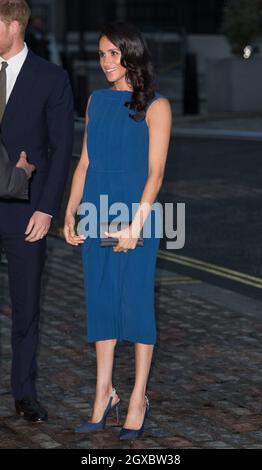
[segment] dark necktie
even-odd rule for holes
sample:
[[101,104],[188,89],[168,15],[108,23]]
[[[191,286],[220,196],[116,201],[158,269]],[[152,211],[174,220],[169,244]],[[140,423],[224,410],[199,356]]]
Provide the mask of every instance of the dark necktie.
[[8,67],[8,63],[7,62],[3,62],[1,63],[0,80],[0,123],[2,120],[2,118],[5,110],[6,104],[7,81],[6,78],[6,68]]

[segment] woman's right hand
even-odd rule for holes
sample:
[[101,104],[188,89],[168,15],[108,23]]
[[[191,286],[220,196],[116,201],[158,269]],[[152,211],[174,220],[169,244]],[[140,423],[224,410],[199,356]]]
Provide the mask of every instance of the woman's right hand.
[[76,217],[71,214],[66,214],[64,225],[64,233],[65,239],[67,243],[74,246],[78,246],[79,244],[83,244],[86,238],[82,235],[78,236],[75,231],[75,218]]

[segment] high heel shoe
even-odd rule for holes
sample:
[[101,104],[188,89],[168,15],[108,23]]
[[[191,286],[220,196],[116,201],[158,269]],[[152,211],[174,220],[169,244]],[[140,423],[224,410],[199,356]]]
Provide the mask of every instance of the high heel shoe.
[[116,394],[116,390],[113,388],[108,404],[100,421],[96,423],[93,423],[88,421],[84,422],[78,427],[75,430],[76,433],[87,433],[102,429],[104,429],[106,425],[106,422],[107,418],[112,410],[115,410],[116,414],[116,418],[117,424],[119,424],[120,404],[120,398],[119,400],[116,404],[112,406],[112,401]]
[[144,431],[144,429],[145,421],[149,413],[149,407],[150,409],[149,401],[147,396],[145,396],[146,406],[146,408],[144,418],[142,425],[140,429],[136,430],[125,428],[123,427],[120,432],[119,437],[120,440],[129,439],[137,439],[141,437]]

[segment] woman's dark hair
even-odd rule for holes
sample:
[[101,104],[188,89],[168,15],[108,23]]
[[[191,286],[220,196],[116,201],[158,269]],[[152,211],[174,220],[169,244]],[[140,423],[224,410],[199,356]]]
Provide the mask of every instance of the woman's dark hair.
[[128,23],[122,22],[115,22],[111,23],[107,23],[102,29],[99,36],[99,40],[105,36],[121,51],[121,65],[126,68],[126,79],[133,89],[132,100],[125,103],[126,106],[135,111],[135,115],[129,115],[136,120],[142,120],[145,116],[145,108],[148,102],[154,97],[153,74],[153,67],[149,50],[139,30],[134,26]]

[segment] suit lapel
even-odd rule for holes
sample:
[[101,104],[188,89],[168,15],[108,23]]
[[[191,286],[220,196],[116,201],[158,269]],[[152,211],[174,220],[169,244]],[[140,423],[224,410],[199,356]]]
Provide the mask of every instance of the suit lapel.
[[19,107],[23,106],[26,96],[30,97],[30,90],[32,90],[33,84],[37,77],[37,74],[35,70],[36,66],[36,62],[34,58],[34,54],[29,50],[28,54],[18,76],[8,101],[5,110],[3,117],[1,126],[3,130],[13,120],[16,113],[17,113],[17,109],[22,109]]

